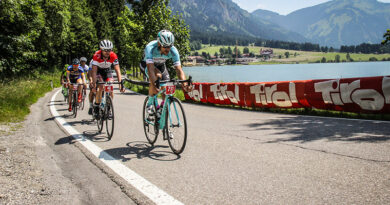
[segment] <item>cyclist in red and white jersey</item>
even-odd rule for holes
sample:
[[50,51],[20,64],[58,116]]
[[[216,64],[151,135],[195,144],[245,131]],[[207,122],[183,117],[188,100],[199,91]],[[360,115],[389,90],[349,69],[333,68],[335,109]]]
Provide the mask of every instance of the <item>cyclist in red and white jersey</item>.
[[[93,57],[92,70],[92,81],[93,92],[97,92],[95,102],[95,108],[99,109],[96,105],[99,105],[102,97],[103,85],[96,86],[96,81],[102,82],[113,81],[113,75],[112,77],[111,67],[113,67],[116,73],[118,78],[118,82],[121,82],[121,76],[119,62],[116,54],[112,51],[113,45],[111,41],[107,40],[102,40],[99,45],[101,49],[95,53]],[[125,90],[123,86],[120,86],[120,92],[124,92]],[[111,93],[111,97],[113,98],[113,93]]]

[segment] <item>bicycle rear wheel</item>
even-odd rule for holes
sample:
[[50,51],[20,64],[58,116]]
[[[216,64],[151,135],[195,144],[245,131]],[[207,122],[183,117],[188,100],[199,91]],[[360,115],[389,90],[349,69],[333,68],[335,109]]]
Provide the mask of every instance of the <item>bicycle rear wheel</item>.
[[106,122],[106,129],[108,138],[110,141],[113,135],[114,129],[114,109],[113,105],[112,100],[108,93],[107,92],[106,101],[106,102],[104,114],[104,118]]
[[77,114],[77,110],[78,104],[77,99],[78,101],[77,96],[77,92],[75,91],[73,92],[72,107],[74,118],[76,118]]
[[[142,120],[143,122],[145,135],[149,143],[153,146],[157,139],[157,137],[159,133],[159,131],[157,123],[156,113],[152,114],[149,114],[147,109],[147,105],[149,97],[149,96],[145,98],[145,99],[143,107],[143,116]],[[154,111],[156,110],[156,108],[154,104],[153,107]]]
[[187,135],[187,126],[185,113],[182,105],[180,101],[176,98],[172,97],[168,105],[168,109],[166,110],[165,121],[166,124],[164,130],[165,134],[168,139],[168,142],[171,149],[175,154],[179,154],[183,152],[186,145]]
[[82,97],[82,100],[79,104],[80,109],[83,110],[84,108],[84,106],[85,102],[84,104],[85,98],[84,87],[82,90],[82,95],[81,93]]

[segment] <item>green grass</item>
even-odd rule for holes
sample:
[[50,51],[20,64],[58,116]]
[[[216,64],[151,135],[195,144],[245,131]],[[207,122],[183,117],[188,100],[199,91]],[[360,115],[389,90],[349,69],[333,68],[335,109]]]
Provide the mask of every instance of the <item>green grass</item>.
[[[253,64],[269,64],[292,63],[314,63],[321,60],[324,56],[327,61],[332,60],[334,61],[336,54],[340,56],[341,63],[344,59],[347,62],[346,53],[342,53],[334,52],[330,53],[303,51],[289,50],[283,49],[273,48],[274,56],[271,60],[263,62],[250,63]],[[370,57],[375,57],[378,61],[382,61],[383,58],[388,59],[390,58],[390,54],[355,54],[351,53],[350,56],[354,61],[369,61]],[[217,51],[219,55],[219,49],[223,47],[228,48],[229,46],[217,46],[203,45],[202,49],[196,51],[200,54],[203,52],[209,53],[212,57]],[[242,53],[245,47],[249,48],[249,51],[252,52],[256,55],[260,55],[260,49],[264,49],[267,47],[251,46],[237,46]],[[289,58],[285,58],[285,52],[289,52],[290,54]],[[232,50],[234,50],[235,46],[230,46]],[[282,57],[279,59],[279,55]]]
[[34,103],[41,97],[46,93],[52,90],[52,86],[51,81],[53,82],[53,86],[56,87],[60,86],[59,80],[60,78],[60,72],[53,73],[55,74],[50,73],[40,74],[35,77],[24,77],[7,82],[1,82],[0,87],[0,124],[13,123],[23,121],[26,116],[30,113],[29,107]]

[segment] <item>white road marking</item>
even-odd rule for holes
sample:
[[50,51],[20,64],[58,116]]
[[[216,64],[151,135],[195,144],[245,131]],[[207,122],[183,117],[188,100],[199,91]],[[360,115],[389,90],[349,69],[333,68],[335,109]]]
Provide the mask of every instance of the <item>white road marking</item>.
[[96,157],[99,159],[116,173],[155,203],[163,205],[164,204],[184,204],[177,200],[145,179],[129,168],[121,163],[116,159],[103,150],[81,134],[63,119],[56,110],[54,103],[57,94],[62,90],[58,90],[51,99],[50,106],[50,110],[57,123],[62,126],[67,133],[77,140]]

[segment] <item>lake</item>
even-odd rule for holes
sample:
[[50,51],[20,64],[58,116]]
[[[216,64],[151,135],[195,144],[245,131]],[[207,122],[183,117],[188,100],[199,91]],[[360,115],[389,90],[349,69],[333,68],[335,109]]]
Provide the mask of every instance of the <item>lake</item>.
[[183,69],[186,75],[192,75],[194,82],[262,82],[285,81],[320,79],[350,78],[359,77],[386,76],[390,76],[390,61],[382,61],[380,62],[364,62],[342,63],[332,63],[300,64],[287,64],[265,65],[216,66],[192,67],[184,67]]

